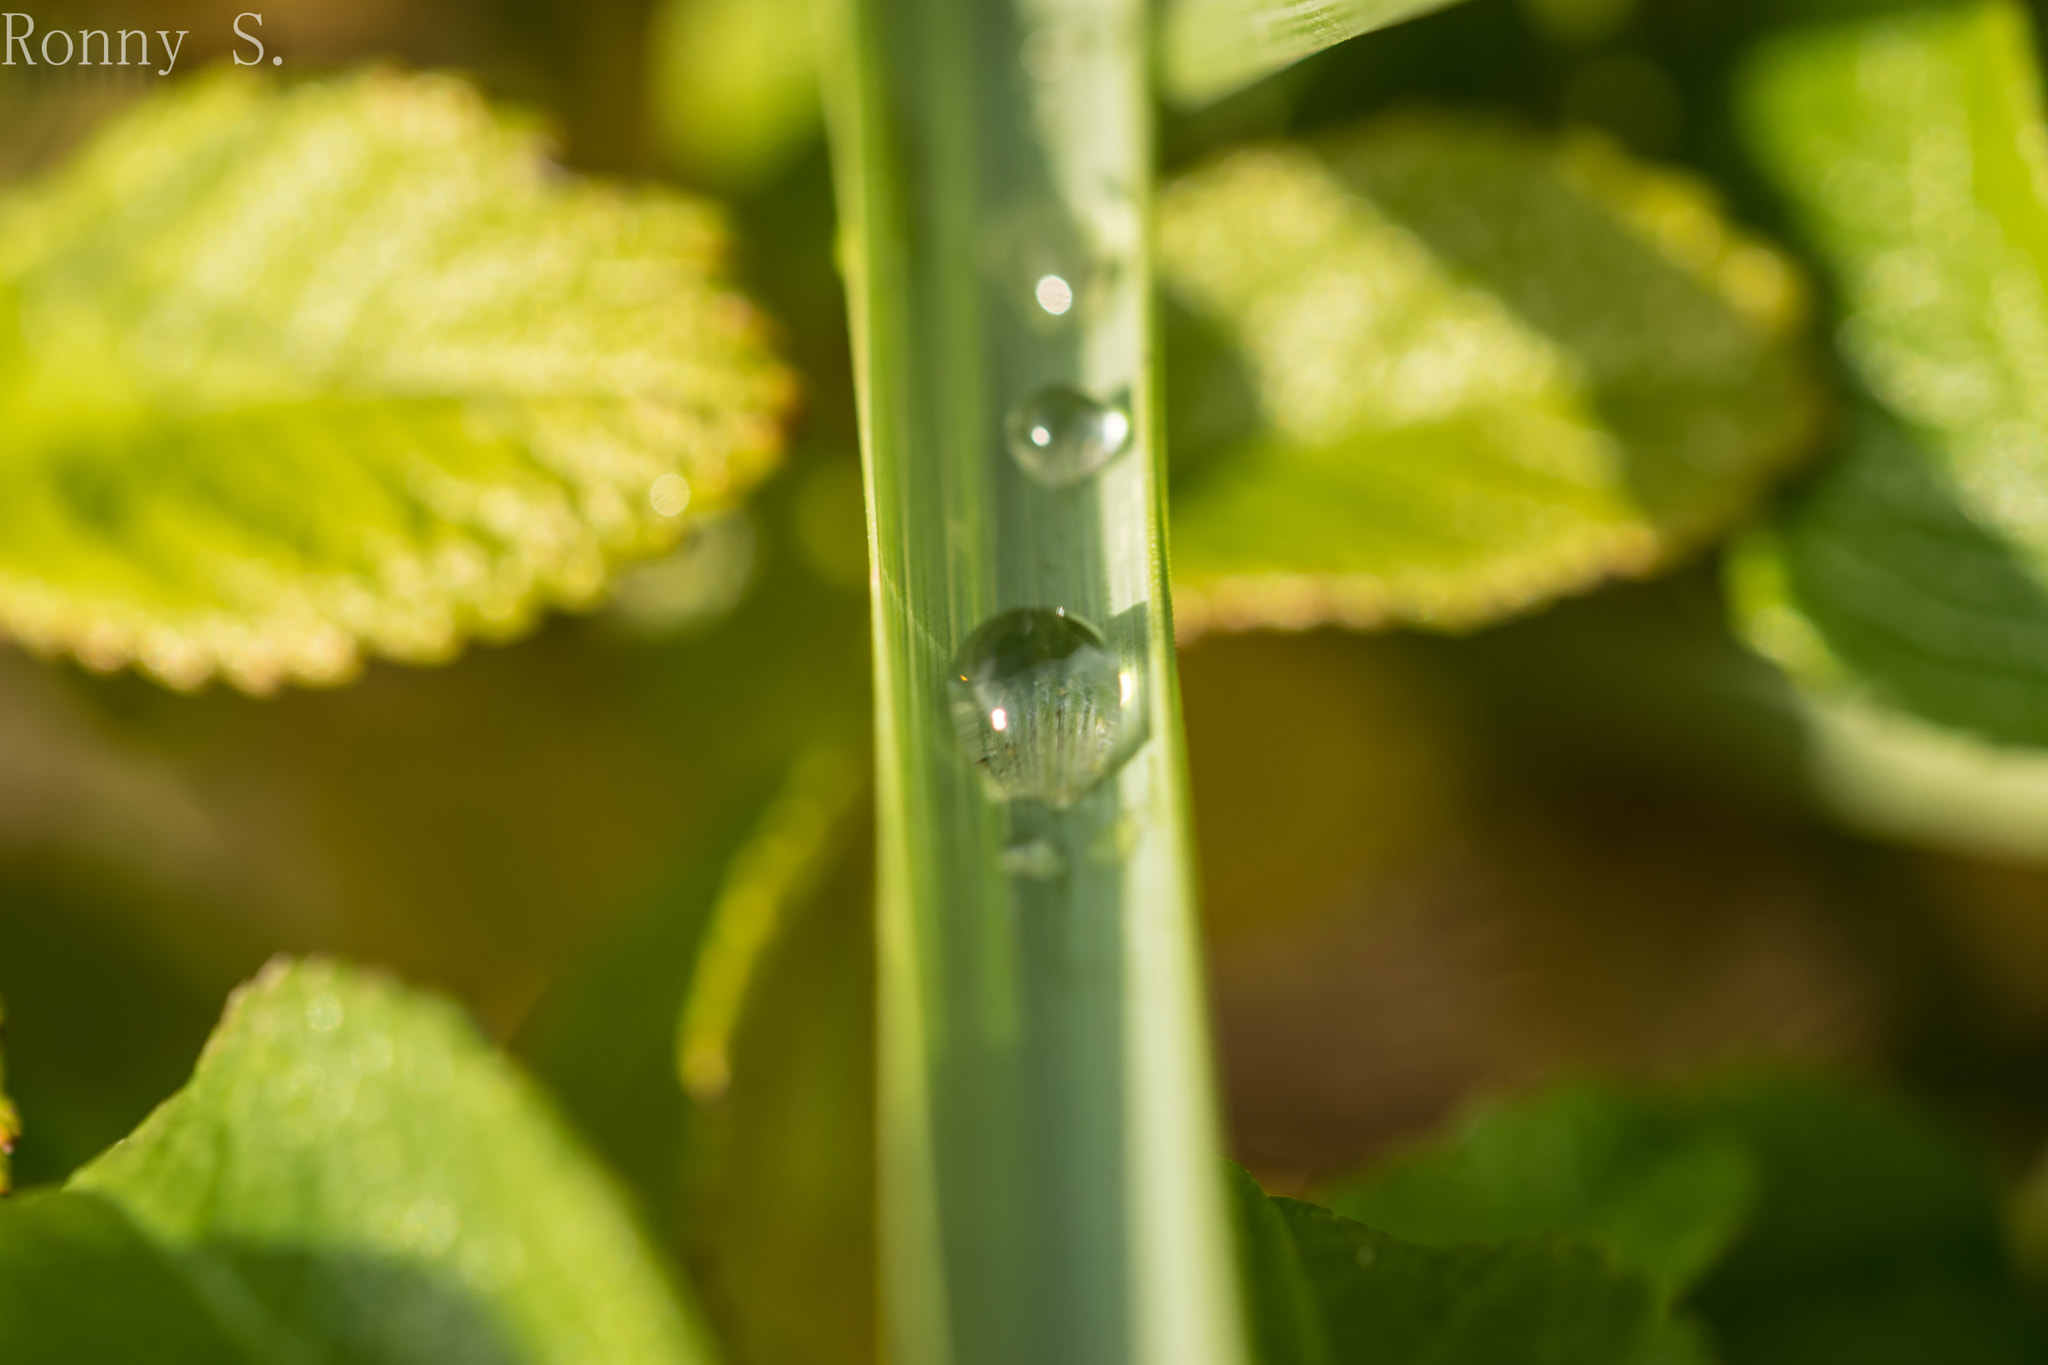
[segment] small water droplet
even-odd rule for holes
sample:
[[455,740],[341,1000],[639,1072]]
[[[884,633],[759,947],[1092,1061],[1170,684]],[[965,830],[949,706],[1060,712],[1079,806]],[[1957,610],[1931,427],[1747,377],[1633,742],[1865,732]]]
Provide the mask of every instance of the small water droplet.
[[1356,1260],[1361,1267],[1369,1267],[1374,1263],[1376,1256],[1374,1248],[1370,1246],[1365,1246],[1358,1249],[1356,1256]]
[[1046,839],[1035,839],[1008,846],[1002,850],[999,860],[1003,870],[1011,875],[1039,881],[1050,881],[1064,875],[1068,869],[1067,859],[1057,845]]
[[990,794],[1002,800],[1037,800],[1060,808],[1072,804],[1104,777],[1114,765],[1124,724],[1118,663],[1095,627],[1058,609],[1028,608],[1001,613],[979,626],[962,645],[949,681],[955,726],[964,750],[983,769]]
[[1034,287],[1034,295],[1039,305],[1045,312],[1054,316],[1062,316],[1071,309],[1074,299],[1073,287],[1061,275],[1047,274],[1039,278]]
[[1069,486],[1095,473],[1129,446],[1132,424],[1122,406],[1101,403],[1073,389],[1055,386],[1043,389],[1011,413],[1007,423],[1008,444],[1015,458],[1039,481],[1055,487]]

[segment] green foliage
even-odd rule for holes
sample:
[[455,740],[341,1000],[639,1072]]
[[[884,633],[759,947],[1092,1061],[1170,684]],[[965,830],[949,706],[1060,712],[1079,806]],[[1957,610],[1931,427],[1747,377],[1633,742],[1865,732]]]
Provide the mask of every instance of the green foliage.
[[554,177],[532,131],[501,121],[457,81],[376,73],[289,89],[222,72],[142,103],[55,175],[0,199],[0,415],[11,437],[0,475],[0,627],[38,651],[71,653],[97,669],[133,663],[181,688],[219,674],[249,690],[347,677],[364,651],[410,660],[444,659],[467,635],[517,632],[542,604],[591,602],[617,562],[674,544],[685,504],[714,508],[750,487],[770,464],[791,382],[765,350],[761,320],[719,281],[722,231],[707,209],[667,194],[609,189]]
[[1643,1094],[1570,1086],[1484,1112],[1443,1144],[1404,1155],[1330,1191],[1335,1211],[1417,1244],[1465,1250],[1575,1246],[1642,1280],[1680,1313],[1657,1349],[1684,1349],[1734,1365],[1789,1365],[1793,1362],[2003,1362],[2033,1359],[2048,1341],[2009,1264],[1998,1201],[1986,1173],[1952,1135],[1897,1105],[1842,1083],[1789,1073],[1762,1073],[1725,1080],[1691,1093]]
[[1400,623],[1467,628],[1613,577],[1646,574],[1724,531],[1809,444],[1819,399],[1800,338],[1801,285],[1784,259],[1729,225],[1697,182],[1637,165],[1597,140],[1555,140],[1469,119],[1394,117],[1321,144],[1243,150],[1171,186],[1162,205],[1162,277],[1200,321],[1182,332],[1196,400],[1175,415],[1174,564],[1180,617],[1188,627]]
[[1683,1294],[1723,1253],[1746,1218],[1756,1179],[1752,1155],[1732,1134],[1701,1125],[1628,1093],[1604,1088],[1571,1086],[1477,1115],[1450,1143],[1396,1160],[1363,1179],[1331,1190],[1325,1202],[1340,1214],[1399,1237],[1435,1247],[1494,1242],[1544,1235],[1566,1235],[1598,1246],[1618,1265],[1646,1276],[1667,1300]]
[[1197,104],[1219,98],[1332,45],[1452,4],[1457,0],[1170,0],[1161,7],[1159,20],[1160,78],[1167,96],[1180,104]]
[[[491,1053],[451,1007],[333,963],[275,964],[235,997],[189,1084],[128,1139],[77,1173],[66,1191],[0,1207],[0,1264],[69,1265],[81,1284],[133,1286],[187,1354],[168,1358],[299,1361],[310,1348],[350,1361],[682,1362],[709,1359],[708,1343],[665,1279],[618,1197],[532,1090]],[[80,1345],[126,1329],[122,1311],[103,1321],[94,1293],[35,1293],[38,1280],[0,1276],[13,1295],[0,1306],[0,1340],[22,1344],[8,1359],[132,1358],[80,1355]]]
[[1841,455],[1764,530],[1748,538],[1734,564],[1736,607],[1749,638],[1812,691],[1823,772],[1841,804],[1866,823],[1927,838],[2039,854],[2048,737],[2048,519],[2041,502],[2048,423],[2038,404],[2048,316],[2048,227],[2039,77],[2026,15],[2018,4],[1974,3],[1893,13],[1796,32],[1774,41],[1756,61],[1744,91],[1749,139],[1827,261],[1841,293],[1843,356],[1879,405],[1847,424]]
[[1234,1185],[1257,1355],[1261,1365],[1331,1365],[1364,1359],[1393,1365],[1676,1365],[1688,1359],[1686,1338],[1663,1318],[1647,1281],[1615,1268],[1593,1247],[1533,1241],[1491,1246],[1435,1248],[1403,1242],[1311,1204],[1267,1196],[1240,1170]]

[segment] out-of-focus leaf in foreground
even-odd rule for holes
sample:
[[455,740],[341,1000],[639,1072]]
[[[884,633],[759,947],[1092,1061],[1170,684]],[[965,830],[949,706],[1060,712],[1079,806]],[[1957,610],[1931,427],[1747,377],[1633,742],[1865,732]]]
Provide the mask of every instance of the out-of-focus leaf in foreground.
[[1326,1201],[1336,1212],[1402,1238],[1437,1247],[1550,1235],[1570,1235],[1603,1248],[1616,1264],[1646,1275],[1668,1299],[1681,1294],[1724,1253],[1748,1214],[1756,1176],[1752,1156],[1737,1139],[1617,1090],[1562,1086],[1530,1102],[1493,1109],[1476,1116],[1451,1143],[1411,1154],[1332,1191]]
[[1839,283],[1845,357],[1880,405],[1850,427],[1846,453],[1746,545],[1734,564],[1737,605],[1748,637],[1811,690],[1823,784],[1866,824],[1949,842],[2048,854],[2041,816],[2048,806],[2048,498],[2048,162],[2030,25],[2018,4],[1976,3],[1907,11],[1796,32],[1777,40],[1756,59],[1743,93],[1750,143],[1795,207]]
[[532,130],[501,120],[460,81],[377,72],[293,88],[222,72],[148,101],[118,121],[58,173],[0,199],[0,564],[0,630],[43,652],[67,652],[100,669],[134,663],[171,685],[193,686],[218,673],[251,690],[346,677],[364,652],[417,661],[444,659],[470,634],[501,637],[520,629],[541,605],[591,602],[617,562],[672,545],[688,508],[714,508],[742,494],[772,463],[792,382],[768,352],[760,316],[722,282],[723,230],[710,210],[668,193],[604,187],[559,175]]
[[1636,164],[1590,136],[1552,140],[1486,122],[1414,116],[1382,120],[1327,144],[1249,149],[1180,180],[1163,196],[1161,261],[1168,288],[1187,309],[1175,401],[1174,563],[1177,615],[1189,628],[1403,623],[1466,628],[1613,577],[1647,574],[1724,530],[1809,446],[1821,401],[1801,337],[1803,288],[1782,256],[1731,227],[1696,182]]
[[1437,1249],[1398,1240],[1312,1204],[1267,1196],[1240,1170],[1233,1183],[1257,1359],[1261,1365],[1330,1365],[1362,1359],[1393,1365],[1625,1365],[1688,1361],[1682,1330],[1663,1317],[1648,1281],[1615,1268],[1595,1248],[1551,1240]]
[[1159,27],[1160,78],[1167,96],[1178,104],[1195,105],[1219,98],[1335,44],[1452,4],[1458,0],[1170,0],[1160,8]]
[[[193,1298],[172,1321],[208,1320],[234,1352],[189,1352],[191,1359],[300,1362],[313,1342],[324,1357],[359,1362],[689,1362],[711,1358],[699,1328],[664,1277],[614,1190],[536,1095],[449,1006],[332,963],[276,964],[236,996],[189,1084],[129,1138],[77,1174],[66,1194],[0,1206],[0,1267],[53,1254],[102,1265],[104,1273],[71,1281],[170,1294],[153,1256]],[[75,1294],[17,1292],[0,1299],[0,1343],[21,1343],[7,1359],[166,1358],[162,1353],[96,1356],[84,1348],[109,1330],[98,1287],[88,1303]]]

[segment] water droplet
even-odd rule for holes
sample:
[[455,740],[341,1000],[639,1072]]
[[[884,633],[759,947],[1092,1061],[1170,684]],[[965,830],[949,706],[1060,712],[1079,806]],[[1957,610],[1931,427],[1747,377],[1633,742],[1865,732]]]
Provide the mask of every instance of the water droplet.
[[1064,875],[1068,869],[1067,859],[1057,845],[1046,839],[1035,839],[1010,845],[1003,849],[998,859],[1004,871],[1012,875],[1038,881],[1050,881]]
[[1132,427],[1128,414],[1118,405],[1101,403],[1072,389],[1054,385],[1042,390],[1012,412],[1007,423],[1008,444],[1015,458],[1037,479],[1056,488],[1071,485],[1095,473],[1129,446]]
[[1118,665],[1099,631],[1058,609],[1028,608],[1001,613],[981,625],[960,648],[950,680],[955,728],[968,755],[983,769],[990,793],[998,799],[1042,801],[1059,808],[1070,805],[1103,778],[1115,764],[1124,724]]
[[1039,305],[1045,312],[1054,316],[1062,316],[1071,309],[1074,299],[1073,287],[1061,275],[1047,274],[1039,278],[1034,287],[1034,295]]

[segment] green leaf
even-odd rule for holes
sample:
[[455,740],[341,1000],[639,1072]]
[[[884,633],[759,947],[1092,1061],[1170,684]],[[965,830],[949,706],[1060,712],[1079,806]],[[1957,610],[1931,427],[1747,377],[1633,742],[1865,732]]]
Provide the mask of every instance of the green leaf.
[[[17,1362],[146,1362],[150,1365],[246,1365],[272,1358],[250,1348],[227,1316],[208,1303],[199,1286],[148,1240],[116,1206],[94,1195],[36,1190],[0,1204],[0,1359]],[[490,1356],[469,1355],[465,1361],[489,1361]]]
[[1256,1350],[1261,1365],[1328,1365],[1367,1360],[1383,1365],[1637,1365],[1699,1358],[1678,1354],[1693,1347],[1659,1312],[1648,1281],[1617,1270],[1593,1247],[1549,1240],[1443,1250],[1403,1242],[1311,1204],[1267,1196],[1240,1170],[1234,1185]]
[[1200,404],[1184,399],[1175,429],[1174,564],[1179,619],[1184,628],[1403,623],[1467,628],[1615,577],[1648,574],[1723,532],[1810,444],[1820,400],[1801,334],[1803,288],[1784,258],[1729,225],[1697,182],[1639,165],[1592,137],[1546,138],[1492,123],[1441,117],[1391,117],[1314,147],[1283,145],[1245,150],[1177,182],[1162,202],[1163,277],[1208,335],[1195,343]]
[[1552,1235],[1584,1240],[1604,1250],[1617,1265],[1643,1273],[1668,1300],[1679,1297],[1720,1257],[1740,1229],[1751,1206],[1755,1176],[1751,1155],[1732,1134],[1693,1122],[1641,1097],[1604,1087],[1560,1087],[1531,1100],[1481,1112],[1448,1142],[1410,1154],[1329,1191],[1325,1202],[1338,1213],[1407,1240],[1435,1247]]
[[1158,19],[1162,86],[1170,99],[1185,106],[1209,102],[1274,73],[1334,44],[1454,4],[1457,0],[1167,0]]
[[[2048,767],[2048,563],[2048,412],[2041,407],[2048,301],[2048,207],[2040,177],[2048,165],[2031,31],[2018,4],[1979,3],[1894,14],[1800,31],[1771,45],[1754,64],[1742,100],[1751,142],[1829,263],[1840,288],[1843,354],[1880,406],[1852,424],[1842,457],[1744,546],[1733,567],[1737,608],[1747,637],[1812,692],[1823,737],[1822,778],[1867,823],[1942,840],[2041,853],[2038,813]],[[1968,810],[1992,809],[1991,829],[1950,800],[1975,788]],[[2020,804],[2004,819],[1994,811],[2008,797]]]
[[[670,1288],[614,1191],[537,1097],[448,1005],[334,963],[278,963],[237,994],[188,1085],[129,1138],[74,1176],[71,1190],[116,1208],[194,1291],[217,1325],[253,1361],[301,1361],[314,1348],[327,1358],[366,1362],[689,1362],[711,1358],[700,1330]],[[102,1215],[58,1211],[58,1229],[0,1221],[0,1247],[20,1237],[81,1236],[125,1265],[136,1257]],[[95,1358],[71,1349],[102,1326],[58,1303],[37,1308],[39,1358]]]
[[685,507],[717,508],[755,484],[771,463],[791,382],[767,351],[759,315],[721,282],[722,228],[706,208],[662,192],[608,188],[559,176],[532,131],[499,119],[461,82],[381,72],[294,88],[223,71],[143,102],[57,174],[0,199],[0,419],[10,436],[0,467],[0,628],[40,651],[72,653],[96,669],[135,664],[170,684],[190,687],[218,674],[249,690],[346,677],[366,652],[415,662],[445,658],[469,635],[501,638],[524,627],[542,605],[590,603],[617,562],[674,544]]
[[1697,1117],[1738,1135],[1755,1156],[1760,1177],[1756,1211],[1743,1235],[1693,1299],[1731,1365],[1910,1365],[1935,1360],[1954,1365],[2004,1365],[2039,1359],[2048,1341],[2010,1266],[1995,1188],[1974,1155],[1939,1125],[1846,1083],[1795,1074],[1765,1074],[1719,1085],[1689,1106]]

